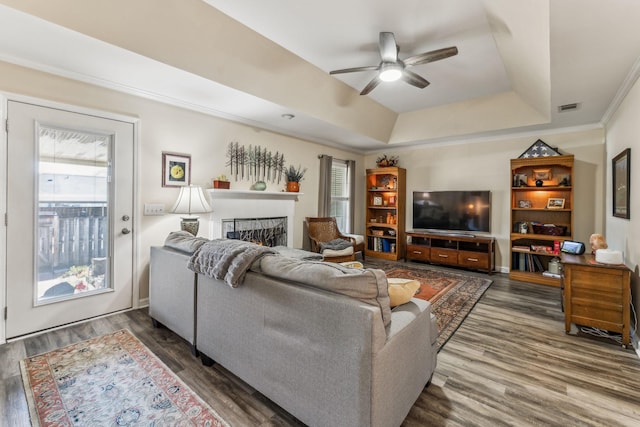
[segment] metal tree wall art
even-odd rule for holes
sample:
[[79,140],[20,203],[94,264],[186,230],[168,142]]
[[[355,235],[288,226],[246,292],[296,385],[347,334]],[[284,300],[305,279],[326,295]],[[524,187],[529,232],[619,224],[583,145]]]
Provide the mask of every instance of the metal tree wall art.
[[246,179],[251,182],[264,181],[276,182],[279,184],[283,178],[285,163],[284,155],[277,152],[273,154],[265,148],[250,145],[246,148],[237,142],[230,142],[227,151],[227,161],[226,165],[230,167],[230,176],[234,177],[235,181]]

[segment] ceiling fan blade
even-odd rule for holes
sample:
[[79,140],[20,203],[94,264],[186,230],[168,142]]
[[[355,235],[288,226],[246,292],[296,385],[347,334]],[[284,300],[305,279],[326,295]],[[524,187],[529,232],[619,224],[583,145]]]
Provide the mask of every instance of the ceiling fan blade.
[[458,50],[456,46],[452,47],[444,48],[412,56],[403,60],[405,66],[413,66],[436,61],[444,59],[458,54]]
[[398,49],[393,32],[380,32],[379,39],[379,45],[380,55],[383,62],[397,62]]
[[338,74],[356,72],[374,70],[378,70],[380,66],[366,66],[362,67],[359,67],[343,69],[336,70],[330,71],[329,75],[330,74],[332,75],[334,74]]
[[377,75],[375,78],[371,80],[368,84],[360,93],[360,95],[366,95],[370,93],[380,82],[381,84],[381,80]]
[[404,70],[401,78],[403,81],[421,89],[424,88],[431,83],[425,79],[417,74],[407,70]]

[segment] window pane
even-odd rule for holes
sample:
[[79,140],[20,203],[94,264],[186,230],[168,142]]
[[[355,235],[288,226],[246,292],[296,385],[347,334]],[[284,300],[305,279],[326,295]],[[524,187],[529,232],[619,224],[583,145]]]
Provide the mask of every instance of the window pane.
[[334,159],[332,163],[331,196],[331,216],[335,216],[340,232],[346,232],[351,228],[348,222],[350,217],[349,212],[350,207],[349,194],[348,172],[347,163],[344,161]]
[[36,267],[38,273],[36,294],[39,302],[45,302],[55,299],[65,299],[111,287],[107,280],[108,228],[107,212],[108,196],[108,155],[111,137],[83,132],[41,126],[38,135],[38,215]]
[[338,200],[334,199],[331,203],[331,216],[335,216],[338,227],[341,232],[346,232],[347,228],[347,222],[349,215],[349,202],[344,200]]

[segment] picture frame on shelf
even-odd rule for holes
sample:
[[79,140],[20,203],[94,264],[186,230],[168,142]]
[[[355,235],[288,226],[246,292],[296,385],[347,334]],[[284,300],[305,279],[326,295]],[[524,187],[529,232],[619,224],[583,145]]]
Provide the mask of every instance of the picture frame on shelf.
[[376,206],[382,206],[383,202],[383,200],[382,196],[374,196],[373,199],[373,205]]
[[548,181],[551,180],[552,176],[552,172],[550,168],[547,168],[543,169],[534,169],[533,172],[533,179],[536,180]]
[[563,209],[565,205],[565,199],[563,198],[549,198],[547,202],[547,209]]
[[518,203],[518,207],[521,208],[531,208],[531,201],[529,200],[519,200]]
[[164,152],[162,154],[162,187],[178,187],[189,186],[191,182],[191,156],[187,154]]
[[516,187],[527,187],[527,179],[528,179],[526,174],[514,174],[513,186]]
[[616,217],[630,220],[630,148],[627,148],[612,159],[612,182],[613,186],[612,190],[613,204],[613,216]]

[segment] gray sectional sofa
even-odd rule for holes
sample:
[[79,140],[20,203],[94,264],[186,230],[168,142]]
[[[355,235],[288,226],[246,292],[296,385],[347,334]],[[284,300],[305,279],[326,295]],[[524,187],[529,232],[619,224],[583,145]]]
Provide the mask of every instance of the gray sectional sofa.
[[299,260],[280,255],[265,255],[252,264],[240,285],[231,288],[225,281],[197,274],[187,268],[190,247],[154,247],[151,251],[150,280],[150,316],[176,332],[198,351],[205,364],[216,361],[304,423],[311,426],[399,426],[431,378],[436,365],[437,326],[428,302],[416,299],[390,310],[386,278],[381,270],[347,268],[333,263]]

